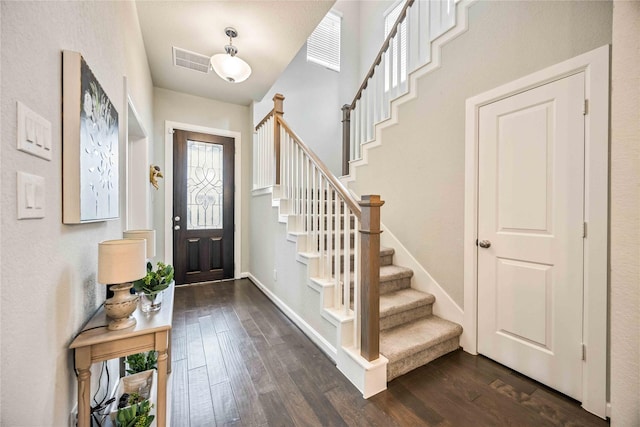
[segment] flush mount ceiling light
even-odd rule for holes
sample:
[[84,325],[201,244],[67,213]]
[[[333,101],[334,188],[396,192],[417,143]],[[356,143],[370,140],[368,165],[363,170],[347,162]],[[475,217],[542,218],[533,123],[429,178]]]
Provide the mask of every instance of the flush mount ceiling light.
[[232,83],[239,83],[247,79],[250,75],[252,71],[250,66],[243,60],[236,56],[238,51],[236,47],[232,45],[232,41],[238,34],[234,28],[228,27],[225,29],[225,33],[229,38],[229,44],[225,46],[225,53],[217,54],[211,57],[210,62],[213,69],[221,78]]

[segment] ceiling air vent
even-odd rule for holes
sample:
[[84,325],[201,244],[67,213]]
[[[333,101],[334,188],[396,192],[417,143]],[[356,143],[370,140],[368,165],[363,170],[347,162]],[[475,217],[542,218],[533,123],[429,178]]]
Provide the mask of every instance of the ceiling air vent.
[[210,57],[179,48],[173,46],[173,61],[175,66],[186,68],[207,74],[210,69]]

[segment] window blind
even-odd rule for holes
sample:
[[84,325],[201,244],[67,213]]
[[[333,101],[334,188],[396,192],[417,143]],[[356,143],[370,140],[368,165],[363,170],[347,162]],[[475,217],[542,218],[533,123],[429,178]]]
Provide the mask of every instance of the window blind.
[[307,44],[307,61],[316,63],[332,70],[340,72],[340,57],[341,35],[341,18],[337,13],[330,11],[320,23],[308,39]]

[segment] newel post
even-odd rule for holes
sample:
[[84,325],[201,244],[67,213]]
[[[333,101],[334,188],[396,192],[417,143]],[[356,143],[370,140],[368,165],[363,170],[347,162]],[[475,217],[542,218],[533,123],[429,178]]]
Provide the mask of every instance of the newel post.
[[360,236],[362,260],[361,271],[362,288],[360,293],[361,319],[361,355],[369,361],[376,360],[379,356],[379,307],[380,253],[380,207],[384,204],[379,195],[364,195],[359,203],[361,207],[361,223]]
[[349,175],[350,147],[350,117],[351,107],[348,103],[342,106],[342,141],[343,145],[342,168],[342,175]]
[[284,113],[283,108],[283,102],[285,98],[282,94],[276,93],[273,98],[274,106],[273,113],[274,111],[274,143],[275,165],[275,185],[280,185],[280,164],[281,148],[280,150],[281,143],[280,139],[281,129],[280,123],[278,119],[281,119]]

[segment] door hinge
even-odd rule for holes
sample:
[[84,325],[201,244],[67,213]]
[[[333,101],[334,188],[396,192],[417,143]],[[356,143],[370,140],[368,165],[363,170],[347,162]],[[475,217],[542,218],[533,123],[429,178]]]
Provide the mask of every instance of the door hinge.
[[170,128],[168,131],[169,134],[173,134],[175,133],[174,129]]
[[587,99],[585,99],[583,104],[583,108],[582,113],[583,115],[587,115],[588,114],[589,104],[589,100]]
[[587,222],[583,222],[583,238],[587,238],[588,232],[588,227]]
[[582,361],[586,361],[586,345],[584,344],[582,344],[582,359],[581,359]]

